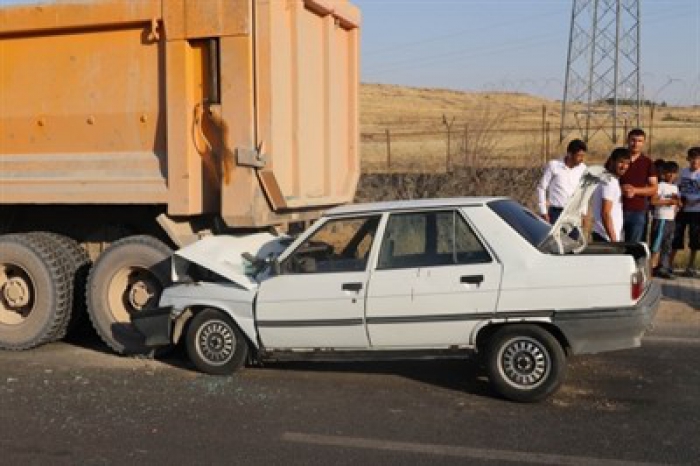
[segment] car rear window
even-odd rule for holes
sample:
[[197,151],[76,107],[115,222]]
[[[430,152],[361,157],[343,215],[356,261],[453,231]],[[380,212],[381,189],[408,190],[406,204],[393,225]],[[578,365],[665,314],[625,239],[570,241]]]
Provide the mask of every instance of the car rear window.
[[515,201],[506,199],[489,202],[488,206],[509,225],[531,244],[535,247],[539,247],[549,234],[551,227],[539,217],[527,208]]

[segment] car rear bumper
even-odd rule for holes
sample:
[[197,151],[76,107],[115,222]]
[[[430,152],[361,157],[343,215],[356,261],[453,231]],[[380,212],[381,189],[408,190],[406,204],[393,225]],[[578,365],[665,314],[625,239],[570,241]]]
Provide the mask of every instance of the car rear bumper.
[[145,338],[145,345],[151,347],[166,346],[172,344],[173,315],[172,314],[173,310],[172,306],[165,307],[142,311],[132,316],[132,322],[135,327]]
[[553,317],[553,322],[564,334],[570,346],[571,354],[579,354],[596,353],[638,347],[645,332],[650,329],[661,299],[661,288],[659,284],[652,282],[644,295],[634,307],[571,311],[558,311]]

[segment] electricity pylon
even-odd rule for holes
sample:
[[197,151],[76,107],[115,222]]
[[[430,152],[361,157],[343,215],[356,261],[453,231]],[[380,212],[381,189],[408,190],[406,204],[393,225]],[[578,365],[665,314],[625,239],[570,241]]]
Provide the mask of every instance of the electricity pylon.
[[640,78],[640,0],[573,0],[570,35],[562,111],[560,141],[564,140],[570,132],[577,132],[584,140],[589,141],[599,132],[606,133],[615,144],[618,139],[618,132],[629,125],[640,126],[641,113]]

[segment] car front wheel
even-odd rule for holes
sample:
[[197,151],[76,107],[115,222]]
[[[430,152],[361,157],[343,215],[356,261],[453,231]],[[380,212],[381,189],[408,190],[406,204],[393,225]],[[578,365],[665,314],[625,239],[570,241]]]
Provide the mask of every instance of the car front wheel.
[[214,375],[228,375],[233,373],[245,363],[248,351],[248,345],[245,337],[231,318],[222,312],[211,309],[207,309],[197,314],[192,320],[187,331],[186,344],[189,358],[200,371]]
[[487,351],[487,368],[490,382],[496,391],[505,398],[520,402],[535,402],[543,400],[555,392],[563,382],[566,374],[566,356],[560,343],[546,329],[533,325],[512,325],[503,327],[494,333],[489,343]]

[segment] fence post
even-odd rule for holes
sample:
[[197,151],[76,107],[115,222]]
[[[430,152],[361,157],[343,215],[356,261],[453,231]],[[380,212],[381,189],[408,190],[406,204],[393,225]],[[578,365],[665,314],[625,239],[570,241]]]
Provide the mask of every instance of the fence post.
[[449,173],[450,165],[450,155],[451,149],[450,151],[451,141],[451,126],[448,126],[447,135],[447,143],[446,164],[446,173]]
[[648,154],[650,157],[652,154],[652,143],[653,139],[654,123],[655,103],[652,103],[650,109],[650,123],[648,139],[648,145],[649,149]]
[[545,141],[545,163],[549,160],[550,156],[550,123],[551,122],[547,121],[545,127],[545,132],[546,136]]
[[542,147],[541,152],[544,159],[544,163],[546,164],[548,160],[547,147],[548,130],[547,125],[548,125],[547,118],[547,109],[546,105],[542,105]]
[[387,161],[387,171],[391,171],[391,139],[390,130],[386,128],[386,139]]
[[451,129],[455,120],[455,116],[448,122],[447,116],[443,114],[443,123],[446,127],[447,131],[447,137],[446,160],[446,173],[449,173],[450,165],[450,157],[451,135]]
[[465,124],[464,131],[464,162],[465,168],[469,167],[470,165],[469,155],[468,148],[468,134],[469,128],[468,124]]

